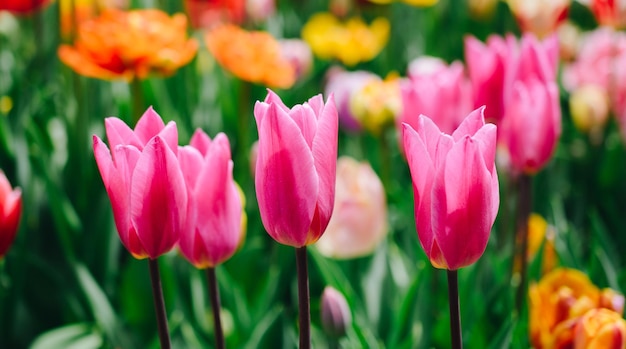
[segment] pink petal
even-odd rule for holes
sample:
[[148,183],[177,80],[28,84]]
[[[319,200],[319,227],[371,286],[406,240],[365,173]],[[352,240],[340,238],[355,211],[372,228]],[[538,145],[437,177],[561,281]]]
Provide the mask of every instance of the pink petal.
[[445,157],[445,155],[453,145],[453,141],[452,137],[441,132],[436,124],[431,119],[424,115],[420,115],[419,121],[415,130],[420,136],[426,148],[428,154],[433,164],[434,168],[438,168],[440,163]]
[[493,222],[491,215],[493,211],[492,186],[492,177],[486,166],[478,144],[468,136],[452,147],[447,156],[445,161],[437,171],[433,186],[432,219],[434,233],[449,270],[454,270],[473,263],[481,256],[485,249]]
[[111,203],[115,222],[121,240],[124,245],[132,254],[136,256],[145,254],[144,248],[139,244],[133,243],[133,237],[130,235],[136,235],[132,224],[130,215],[132,174],[139,158],[141,154],[137,147],[120,145],[115,148],[114,153],[116,158],[115,167],[111,166],[109,169],[109,183],[105,184]]
[[211,145],[211,139],[202,129],[198,128],[194,133],[190,141],[190,145],[200,151],[203,156],[207,154],[208,150]]
[[295,105],[289,113],[289,116],[295,121],[299,128],[302,135],[307,143],[310,150],[312,148],[313,140],[316,134],[317,130],[317,117],[311,107],[305,104],[303,105]]
[[277,104],[271,104],[265,115],[261,117],[257,116],[257,120],[259,131],[259,149],[255,175],[255,183],[258,203],[263,223],[269,234],[277,241],[284,244],[296,247],[305,246],[316,206],[319,190],[319,180],[311,151],[301,134],[298,126]]
[[432,247],[434,236],[430,221],[430,216],[425,214],[430,206],[431,197],[430,190],[435,169],[433,161],[428,152],[427,147],[422,138],[411,126],[405,123],[403,126],[403,142],[411,175],[414,194],[414,208],[418,235],[421,245],[428,254]]
[[149,107],[144,113],[138,121],[134,131],[137,136],[144,146],[152,138],[161,132],[165,125],[160,115],[156,113],[152,107]]
[[268,89],[268,95],[266,96],[265,103],[268,104],[276,104],[279,108],[285,112],[289,112],[290,109],[284,104],[279,96],[275,93],[272,90]]
[[313,143],[312,152],[317,173],[319,177],[319,192],[317,202],[317,214],[311,227],[311,231],[314,237],[311,243],[317,240],[325,231],[333,211],[335,196],[336,170],[338,139],[338,115],[335,104],[333,95],[331,94],[319,115],[316,134]]
[[131,191],[131,220],[136,229],[137,235],[149,257],[153,259],[169,251],[178,241],[179,233],[184,227],[187,202],[187,194],[184,178],[177,159],[173,152],[161,137],[157,136],[151,139],[144,149],[137,163],[133,173]]
[[185,146],[179,147],[178,154],[178,160],[187,186],[190,190],[195,188],[197,180],[202,168],[203,161],[203,157],[199,150],[191,146]]
[[177,128],[175,122],[170,121],[158,134],[165,142],[174,153],[176,155],[178,147],[178,133]]
[[142,149],[145,143],[140,140],[134,132],[133,130],[128,127],[128,125],[118,118],[114,117],[109,117],[105,119],[105,126],[108,142],[112,148],[110,149],[115,149],[116,146],[126,144],[135,146],[140,149]]
[[485,107],[481,107],[471,112],[468,116],[464,118],[462,122],[454,132],[452,136],[455,142],[467,135],[472,136],[485,124],[484,117],[484,113]]

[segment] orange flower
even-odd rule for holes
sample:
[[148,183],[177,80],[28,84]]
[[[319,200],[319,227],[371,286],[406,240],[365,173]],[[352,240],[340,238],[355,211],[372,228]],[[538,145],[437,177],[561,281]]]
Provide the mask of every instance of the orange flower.
[[539,283],[531,285],[529,290],[530,306],[530,339],[534,348],[560,348],[571,347],[574,339],[574,331],[579,318],[592,309],[604,308],[621,313],[624,303],[624,297],[609,289],[601,290],[591,283],[588,277],[580,271],[572,269],[561,268],[554,270],[542,278]]
[[626,322],[619,313],[606,309],[594,309],[587,312],[578,322],[575,329],[574,349],[580,349],[622,348],[626,348]]
[[267,87],[288,88],[294,84],[296,79],[295,68],[282,56],[280,46],[276,39],[266,32],[260,31],[247,31],[234,25],[223,25],[207,33],[205,40],[209,50],[221,66],[240,79],[251,82],[266,85]]
[[112,8],[123,9],[128,7],[128,0],[59,0],[60,18],[60,22],[61,34],[63,38],[69,38],[73,37],[75,30],[82,23],[96,17],[101,9]]
[[187,20],[183,14],[177,14],[171,17],[159,10],[148,9],[131,11],[107,10],[97,18],[85,22],[79,27],[77,38],[73,46],[65,45],[60,46],[58,52],[60,59],[79,74],[100,79],[144,79],[150,74],[169,75],[192,60],[196,53],[198,44],[194,39],[188,39],[186,32]]

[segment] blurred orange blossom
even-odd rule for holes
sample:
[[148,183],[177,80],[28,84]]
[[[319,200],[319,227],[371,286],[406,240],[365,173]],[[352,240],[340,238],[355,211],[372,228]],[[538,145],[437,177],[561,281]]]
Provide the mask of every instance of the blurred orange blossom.
[[235,25],[228,24],[216,28],[208,32],[205,37],[208,49],[222,67],[237,77],[245,81],[261,84],[266,86],[287,89],[295,83],[296,77],[294,66],[282,56],[280,45],[276,39],[268,33],[263,31],[247,31]]
[[171,17],[163,11],[152,9],[127,11],[106,10],[98,17],[82,23],[78,29],[77,37],[73,46],[61,45],[58,50],[59,59],[79,74],[90,77],[102,79],[124,79],[128,81],[135,79],[145,79],[151,74],[170,75],[193,59],[197,51],[198,43],[194,40],[187,37],[187,20],[184,14],[176,14]]
[[301,36],[310,46],[315,55],[323,59],[339,59],[344,65],[352,66],[358,63],[371,60],[380,53],[388,41],[390,32],[390,23],[385,17],[376,18],[369,26],[359,17],[351,18],[344,23],[330,13],[318,13],[310,18],[301,30]]
[[559,268],[547,274],[537,283],[531,285],[529,290],[530,306],[529,324],[531,344],[535,348],[560,348],[571,347],[574,341],[574,330],[581,317],[591,310],[603,308],[622,314],[624,306],[624,297],[611,289],[605,289],[601,290],[593,284],[585,274],[575,269]]

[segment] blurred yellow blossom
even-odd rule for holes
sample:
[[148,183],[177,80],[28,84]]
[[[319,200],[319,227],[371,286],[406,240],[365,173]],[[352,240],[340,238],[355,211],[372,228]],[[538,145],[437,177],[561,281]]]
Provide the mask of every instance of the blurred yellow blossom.
[[303,28],[301,33],[302,37],[310,46],[315,55],[323,59],[339,59],[344,65],[352,66],[360,62],[369,61],[379,54],[386,44],[389,38],[390,26],[389,21],[385,18],[380,17],[376,19],[368,26],[361,18],[355,17],[343,22],[329,13],[318,13],[309,19]]
[[619,315],[623,311],[624,297],[610,289],[601,290],[593,284],[585,274],[577,270],[564,268],[558,268],[547,274],[537,283],[532,284],[529,290],[530,308],[529,323],[531,344],[537,349],[546,348],[570,348],[574,341],[574,333],[577,323],[581,317],[591,310],[601,308],[617,312]]
[[609,117],[610,109],[610,102],[608,93],[603,87],[593,84],[587,84],[575,89],[570,96],[569,103],[571,116],[575,126],[580,131],[590,135],[595,144],[602,140],[601,139],[604,129]]
[[235,25],[226,24],[208,32],[205,38],[208,49],[222,67],[237,77],[243,80],[264,85],[269,87],[288,88],[296,82],[296,74],[295,67],[283,56],[279,42],[269,33],[261,31],[247,31]]
[[516,18],[523,32],[531,32],[540,38],[545,37],[556,30],[558,23],[566,19],[571,0],[508,0],[509,7]]
[[110,9],[103,12],[99,17],[86,21],[80,25],[74,45],[61,45],[58,50],[60,60],[78,73],[85,76],[102,79],[145,79],[151,74],[170,75],[193,59],[197,51],[198,43],[187,36],[187,20],[185,15],[177,14],[170,16],[163,11],[150,9],[144,10],[122,11]]
[[350,100],[350,110],[362,126],[374,135],[379,135],[386,125],[394,123],[396,117],[400,111],[402,102],[401,101],[400,91],[397,74],[391,74],[384,80],[377,80],[373,79],[367,82],[362,88],[355,90]]
[[[532,213],[528,219],[528,242],[527,257],[529,261],[532,261],[543,245],[543,253],[541,257],[541,266],[542,274],[548,273],[556,267],[558,259],[554,245],[554,231],[553,227],[549,226],[545,219],[540,214]],[[514,269],[519,273],[520,265],[520,261],[516,260]]]

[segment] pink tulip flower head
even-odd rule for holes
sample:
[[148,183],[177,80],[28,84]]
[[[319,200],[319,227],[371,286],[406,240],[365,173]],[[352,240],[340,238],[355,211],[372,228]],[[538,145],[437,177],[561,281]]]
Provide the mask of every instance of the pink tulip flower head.
[[4,257],[15,239],[17,232],[22,209],[22,201],[21,190],[18,188],[13,189],[4,172],[0,170],[0,260]]
[[496,142],[496,125],[484,123],[483,107],[470,113],[456,130],[450,135],[441,132],[435,123],[427,116],[421,115],[414,129],[410,124],[403,124],[403,137],[404,145],[413,183],[416,225],[420,243],[434,267],[455,270],[474,263],[484,252],[498,211],[499,201],[498,179],[495,166]]
[[317,249],[325,256],[338,259],[347,259],[361,257],[372,253],[386,237],[388,232],[386,195],[381,181],[368,162],[359,162],[351,157],[343,156],[338,159],[337,164],[336,195],[333,213],[326,231],[316,244]]
[[475,38],[470,36],[465,38],[465,56],[468,72],[472,87],[473,95],[473,106],[476,108],[485,105],[485,116],[486,120],[497,124],[504,114],[505,105],[503,92],[505,80],[505,75],[506,67],[515,50],[516,43],[514,37],[510,35],[504,38],[492,34],[487,40],[486,45]]
[[269,89],[265,102],[256,102],[254,112],[259,135],[258,156],[256,164],[255,179],[256,194],[262,221],[269,235],[280,243],[296,247],[302,247],[313,243],[318,240],[325,230],[332,214],[335,195],[335,183],[337,152],[338,118],[332,94],[325,104],[321,95],[310,98],[306,103],[289,108],[285,106],[278,95]]
[[190,145],[179,148],[178,155],[188,192],[187,224],[184,230],[180,235],[179,245],[181,253],[198,269],[214,267],[230,258],[236,251],[243,237],[241,226],[242,214],[242,204],[239,191],[232,175],[233,166],[228,138],[222,132],[216,136],[213,141],[201,130],[197,130],[190,141]]
[[500,123],[498,141],[507,151],[513,172],[533,174],[543,168],[551,158],[561,133],[561,114],[558,90],[556,83],[556,64],[558,55],[554,36],[541,43],[531,36],[527,35],[522,40],[520,54],[511,71],[509,83],[506,87],[505,94],[505,99],[507,106],[504,116]]
[[463,65],[459,62],[455,62],[448,66],[444,61],[431,57],[421,57],[409,64],[409,79],[401,84],[402,111],[396,123],[399,128],[404,122],[414,126],[419,122],[419,114],[429,115],[442,131],[450,133],[462,122],[462,116],[472,111],[471,91],[469,82],[465,76]]
[[115,117],[110,117],[105,120],[105,127],[110,148],[98,137],[94,135],[93,140],[94,154],[101,175],[112,205],[115,222],[122,243],[135,258],[149,258],[154,259],[172,249],[177,242],[185,222],[187,202],[187,194],[183,175],[177,157],[178,135],[174,121],[164,125],[163,119],[150,107],[139,120],[134,130],[130,129],[124,122]]

